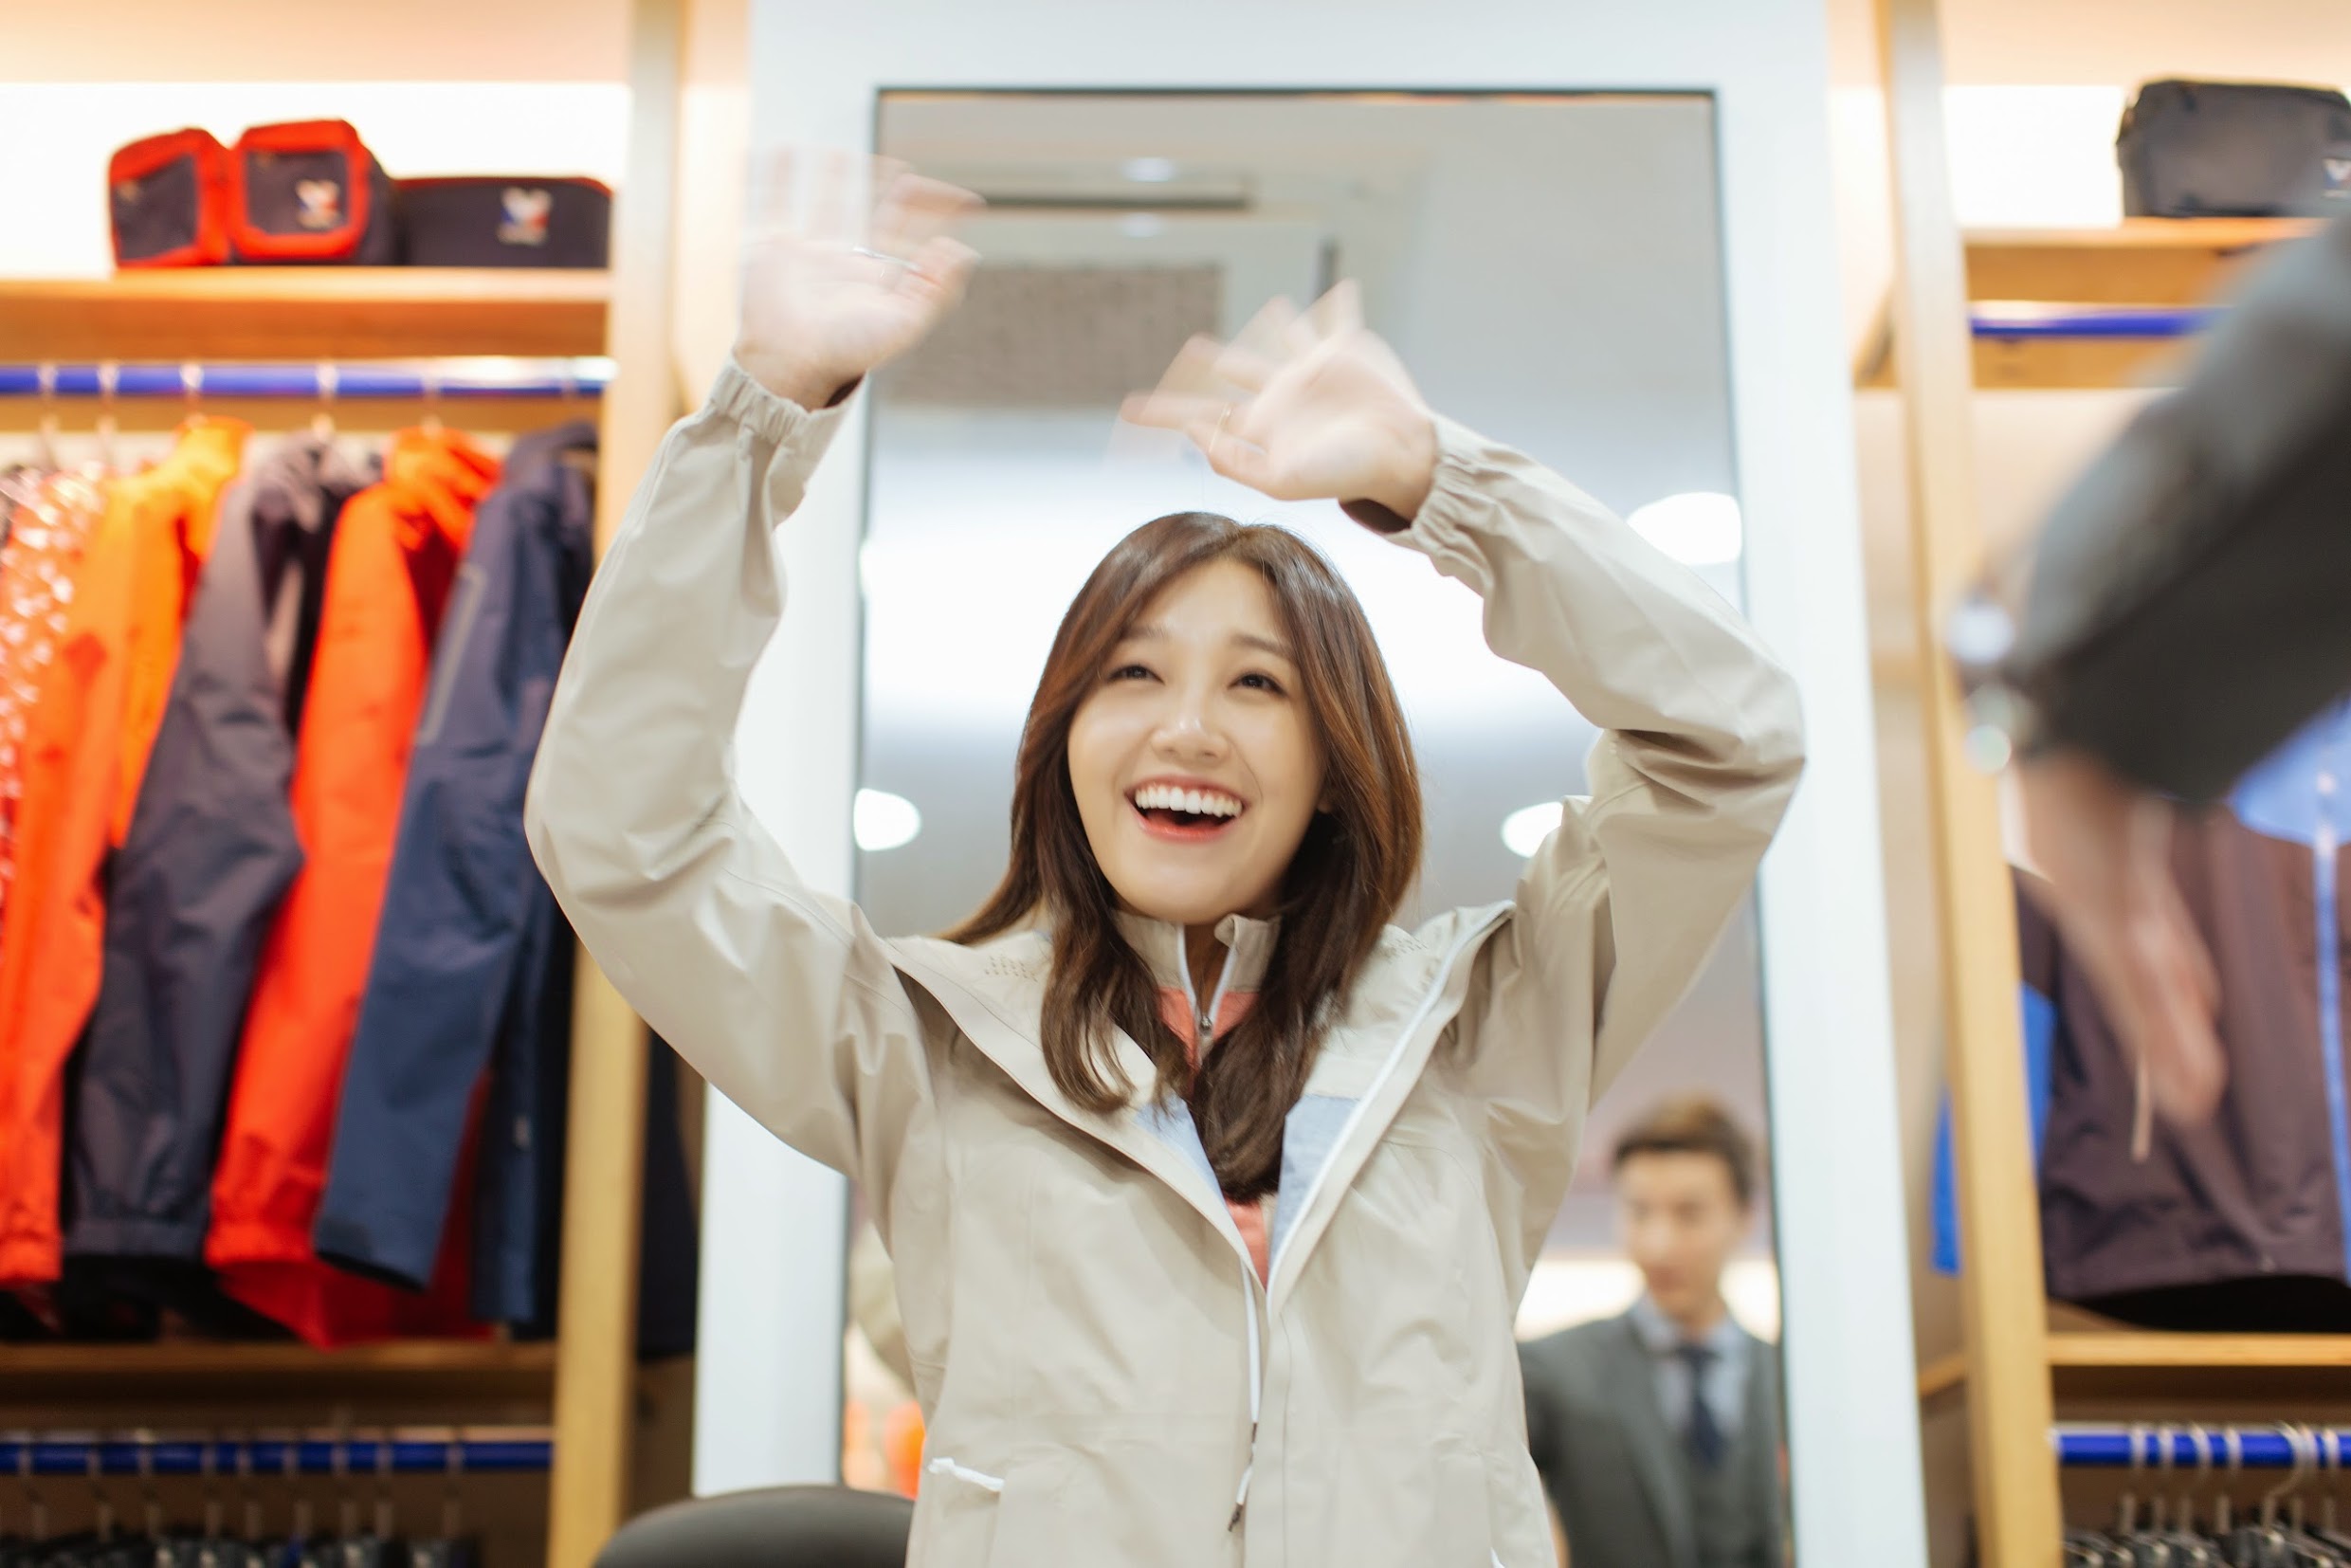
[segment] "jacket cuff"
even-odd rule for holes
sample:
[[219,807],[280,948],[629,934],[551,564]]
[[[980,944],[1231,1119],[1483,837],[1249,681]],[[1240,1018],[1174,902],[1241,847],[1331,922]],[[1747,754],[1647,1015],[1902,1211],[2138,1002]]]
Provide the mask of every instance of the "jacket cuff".
[[1343,512],[1360,524],[1440,560],[1476,558],[1476,552],[1467,544],[1465,534],[1470,516],[1485,504],[1476,455],[1485,440],[1465,427],[1440,414],[1431,414],[1439,447],[1430,492],[1414,518],[1408,520],[1381,503],[1366,501],[1341,502]]
[[809,436],[828,437],[843,415],[843,407],[859,383],[852,383],[824,410],[811,410],[768,390],[752,377],[731,355],[720,371],[708,397],[707,406],[712,410],[740,425],[755,436],[783,447]]

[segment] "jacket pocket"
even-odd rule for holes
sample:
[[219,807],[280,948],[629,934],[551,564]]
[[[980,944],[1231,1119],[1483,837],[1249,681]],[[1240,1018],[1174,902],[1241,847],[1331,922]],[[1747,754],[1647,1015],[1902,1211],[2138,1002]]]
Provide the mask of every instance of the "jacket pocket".
[[1049,1461],[1029,1461],[1004,1468],[1001,1474],[963,1463],[950,1455],[939,1455],[925,1463],[914,1543],[907,1560],[936,1568],[1029,1568],[1068,1559],[1069,1541],[1063,1540],[1056,1501],[1059,1487]]

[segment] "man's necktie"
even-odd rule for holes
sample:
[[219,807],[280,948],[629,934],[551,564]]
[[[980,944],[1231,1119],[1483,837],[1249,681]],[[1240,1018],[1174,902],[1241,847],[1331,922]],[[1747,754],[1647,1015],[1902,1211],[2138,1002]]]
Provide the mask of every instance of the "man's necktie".
[[1677,1352],[1690,1373],[1690,1400],[1686,1440],[1691,1456],[1702,1468],[1711,1470],[1720,1464],[1726,1447],[1726,1438],[1707,1397],[1707,1373],[1718,1353],[1705,1345],[1685,1344]]

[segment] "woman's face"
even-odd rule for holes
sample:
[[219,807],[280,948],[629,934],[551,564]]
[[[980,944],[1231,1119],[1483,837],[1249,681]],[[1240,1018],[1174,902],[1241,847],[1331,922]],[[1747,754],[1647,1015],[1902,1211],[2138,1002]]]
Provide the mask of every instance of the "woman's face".
[[1094,855],[1122,905],[1146,916],[1186,925],[1209,924],[1232,912],[1262,918],[1273,912],[1284,875],[1322,797],[1322,756],[1271,593],[1256,568],[1224,559],[1198,568],[1162,590],[1114,650],[1073,720],[1066,755],[1075,797]]

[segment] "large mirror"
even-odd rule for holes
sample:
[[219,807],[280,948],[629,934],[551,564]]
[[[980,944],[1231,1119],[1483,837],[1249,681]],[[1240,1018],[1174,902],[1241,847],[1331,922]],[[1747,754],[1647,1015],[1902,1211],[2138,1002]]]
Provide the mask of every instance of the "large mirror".
[[[1323,505],[1280,505],[1216,477],[1194,456],[1116,422],[1121,394],[1149,385],[1190,333],[1230,334],[1275,294],[1303,301],[1341,276],[1361,282],[1369,324],[1394,345],[1434,407],[1557,467],[1737,602],[1741,541],[1726,354],[1714,105],[1706,96],[902,93],[884,95],[878,149],[990,199],[971,236],[984,263],[960,313],[874,388],[870,431],[857,899],[884,933],[938,932],[971,913],[1002,874],[1016,738],[1053,629],[1072,593],[1110,544],[1145,519],[1194,507],[1281,522],[1322,547],[1353,584],[1374,623],[1411,720],[1428,793],[1428,853],[1409,924],[1424,911],[1504,898],[1564,793],[1578,793],[1594,731],[1542,679],[1487,651],[1474,595]],[[1536,1450],[1581,1565],[1784,1561],[1777,1275],[1773,1260],[1757,935],[1751,916],[1737,923],[1688,1000],[1593,1109],[1578,1176],[1520,1314]],[[867,1233],[854,1259],[845,1470],[853,1483],[911,1488],[920,1432],[893,1361],[886,1267]]]

